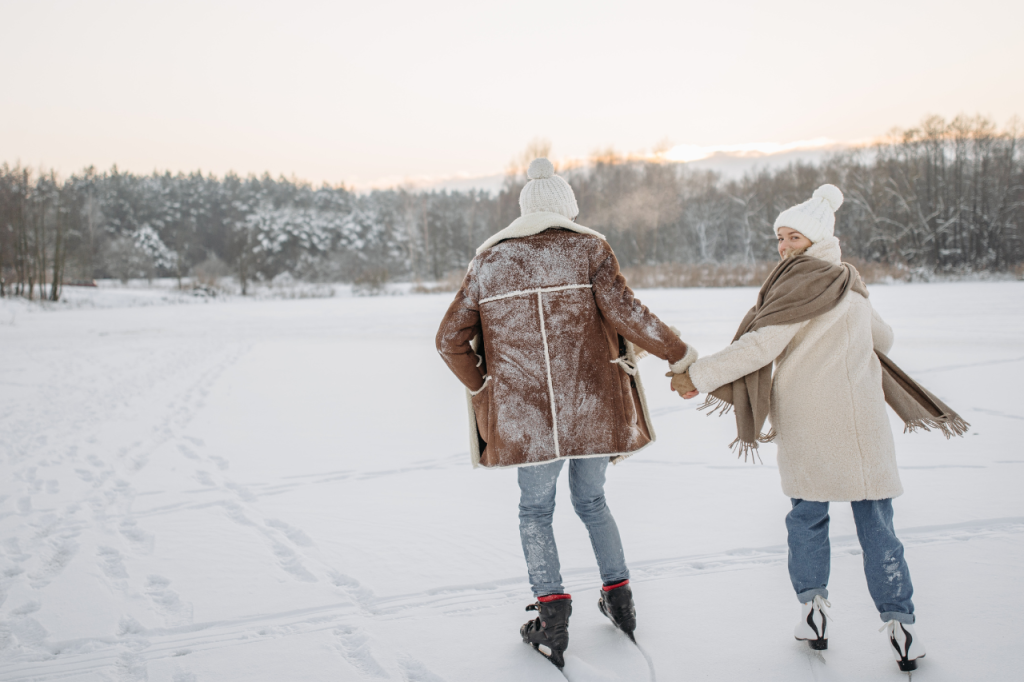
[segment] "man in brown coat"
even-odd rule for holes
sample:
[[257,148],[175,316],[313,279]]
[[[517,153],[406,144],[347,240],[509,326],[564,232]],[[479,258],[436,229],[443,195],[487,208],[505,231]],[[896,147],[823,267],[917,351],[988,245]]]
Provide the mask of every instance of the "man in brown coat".
[[545,158],[530,163],[527,183],[520,196],[521,217],[486,241],[478,250],[461,287],[443,319],[436,338],[437,350],[470,394],[470,444],[474,467],[517,467],[521,492],[520,531],[530,580],[537,603],[527,607],[541,614],[520,629],[525,640],[561,667],[568,642],[567,628],[572,599],[564,591],[552,528],[556,481],[565,460],[570,459],[570,485],[573,507],[588,529],[604,584],[598,607],[632,638],[635,616],[621,540],[603,493],[606,465],[631,455],[655,440],[636,363],[642,349],[669,362],[672,372],[683,373],[698,354],[635,298],[620,271],[615,255],[601,234],[573,222],[579,211],[572,189]]

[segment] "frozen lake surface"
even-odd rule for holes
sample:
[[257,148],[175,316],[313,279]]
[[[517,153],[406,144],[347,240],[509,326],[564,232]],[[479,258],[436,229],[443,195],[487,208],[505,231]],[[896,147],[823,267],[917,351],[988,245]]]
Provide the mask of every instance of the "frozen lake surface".
[[[639,652],[596,609],[599,580],[585,529],[572,512],[563,472],[555,528],[573,611],[565,677],[518,639],[530,595],[519,542],[515,472],[470,469],[464,390],[436,355],[432,338],[451,295],[212,302],[171,306],[159,295],[140,308],[144,293],[71,293],[107,297],[105,306],[41,312],[16,301],[0,301],[0,679],[177,682],[339,680],[473,681],[572,680],[686,680],[901,680],[865,585],[849,504],[833,504],[831,601],[834,624],[824,665],[791,637],[799,611],[786,572],[785,512],[772,445],[762,446],[764,465],[743,464],[725,446],[734,436],[733,418],[707,417],[669,391],[663,362],[651,357],[641,363],[659,441],[608,472],[607,498],[621,529],[637,602]],[[922,681],[1017,680],[1024,665],[1021,580],[1024,566],[1024,283],[996,282],[872,287],[872,302],[897,333],[891,357],[974,425],[966,437],[946,442],[939,433],[901,435],[902,425],[892,416],[905,495],[895,501],[896,521],[912,573],[920,634],[930,652],[913,677]],[[706,355],[725,345],[754,298],[755,289],[639,291],[641,299]]]

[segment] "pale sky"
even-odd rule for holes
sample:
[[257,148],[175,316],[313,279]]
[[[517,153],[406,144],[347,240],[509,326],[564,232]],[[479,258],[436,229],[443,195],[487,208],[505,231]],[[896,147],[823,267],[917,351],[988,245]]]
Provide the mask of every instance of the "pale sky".
[[803,140],[859,141],[915,124],[926,114],[985,113],[1002,126],[1015,114],[1024,115],[1024,3],[1019,0],[821,2],[804,0],[667,2],[448,1],[274,2],[219,0],[160,2],[0,0],[0,160],[57,169],[66,175],[88,165],[146,173],[155,170],[285,174],[312,181],[361,185],[413,178],[499,173],[534,137],[550,139],[554,158],[584,157],[598,148],[641,153],[664,141],[688,146],[784,145]]

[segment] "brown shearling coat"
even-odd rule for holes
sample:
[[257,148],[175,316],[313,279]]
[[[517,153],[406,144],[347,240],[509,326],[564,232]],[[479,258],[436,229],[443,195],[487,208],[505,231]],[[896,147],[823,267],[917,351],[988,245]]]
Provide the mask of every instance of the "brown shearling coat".
[[[471,446],[474,466],[503,467],[539,464],[560,458],[606,456],[614,461],[644,447],[654,438],[636,365],[635,345],[676,365],[695,356],[678,336],[637,300],[626,283],[610,246],[600,235],[558,216],[531,214],[499,233],[480,249],[441,324],[436,337],[437,351],[471,394]],[[556,227],[543,230],[544,216]]]

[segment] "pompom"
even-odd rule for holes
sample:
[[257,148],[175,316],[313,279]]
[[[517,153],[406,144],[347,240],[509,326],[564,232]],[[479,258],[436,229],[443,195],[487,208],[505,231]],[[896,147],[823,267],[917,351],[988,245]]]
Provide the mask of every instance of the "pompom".
[[813,198],[820,198],[825,200],[829,205],[833,213],[843,204],[844,197],[839,188],[831,184],[824,184],[814,191]]
[[533,180],[549,178],[554,175],[554,165],[546,158],[537,158],[530,163],[527,174],[529,179]]

